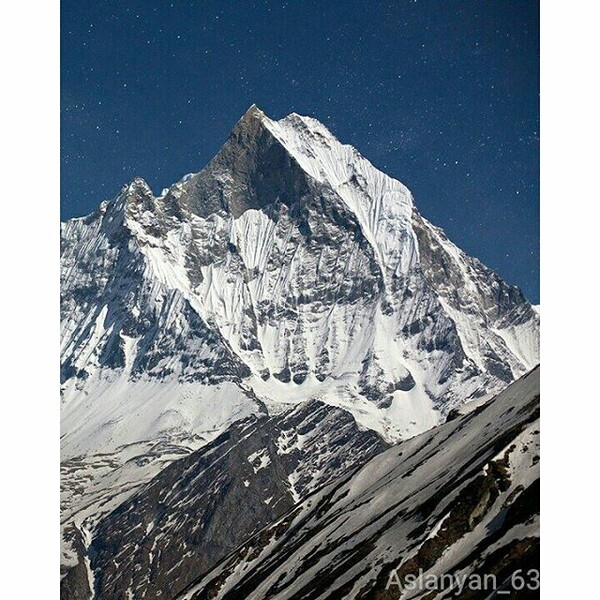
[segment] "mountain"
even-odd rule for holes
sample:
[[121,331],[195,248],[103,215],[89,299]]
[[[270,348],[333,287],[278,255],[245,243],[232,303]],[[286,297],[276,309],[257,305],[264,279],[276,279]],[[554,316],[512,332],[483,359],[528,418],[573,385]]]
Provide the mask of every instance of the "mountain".
[[[499,390],[538,363],[539,317],[517,288],[504,283],[496,274],[462,252],[417,212],[408,188],[377,170],[351,147],[342,145],[316,120],[294,114],[274,122],[253,105],[240,121],[216,157],[201,172],[186,177],[155,198],[144,180],[134,179],[114,201],[103,203],[95,214],[62,224],[62,353],[64,450],[68,455],[103,450],[176,430],[185,436],[204,435],[230,421],[231,414],[242,417],[266,407],[316,398],[349,409],[361,423],[396,441],[437,424],[449,410],[467,400]],[[208,418],[215,395],[226,412]],[[127,414],[137,415],[133,433]]]
[[463,588],[460,599],[509,597],[532,598],[539,596],[539,369],[535,369],[490,401],[450,421],[379,454],[357,472],[325,486],[248,540],[180,595],[172,596],[180,600],[251,598],[255,600],[311,599],[389,599],[425,597],[446,598],[457,597],[458,586]]
[[275,122],[253,105],[241,119],[215,158],[200,172],[188,175],[156,197],[143,179],[135,178],[114,200],[103,202],[95,213],[61,224],[61,511],[63,576],[74,569],[83,578],[89,570],[82,561],[102,520],[141,491],[172,462],[186,459],[240,422],[278,417],[310,401],[349,413],[359,429],[373,431],[392,444],[438,425],[466,402],[488,398],[539,363],[539,316],[520,291],[450,242],[444,234],[418,213],[408,188],[378,170],[350,146],[342,145],[319,121],[294,114]]

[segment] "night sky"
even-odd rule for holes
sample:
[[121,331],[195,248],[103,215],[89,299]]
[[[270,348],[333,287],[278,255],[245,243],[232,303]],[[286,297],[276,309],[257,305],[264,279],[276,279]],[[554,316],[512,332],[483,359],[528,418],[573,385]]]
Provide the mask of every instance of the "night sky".
[[530,0],[298,1],[217,1],[177,2],[61,0],[61,218],[86,215],[137,175],[144,177],[157,193],[189,172],[199,171],[216,153],[241,115],[254,102],[274,119],[294,111],[322,120],[342,142],[350,143],[379,168],[409,186],[421,213],[446,232],[455,243],[499,272],[510,283],[518,284],[531,302],[539,303],[539,3]]

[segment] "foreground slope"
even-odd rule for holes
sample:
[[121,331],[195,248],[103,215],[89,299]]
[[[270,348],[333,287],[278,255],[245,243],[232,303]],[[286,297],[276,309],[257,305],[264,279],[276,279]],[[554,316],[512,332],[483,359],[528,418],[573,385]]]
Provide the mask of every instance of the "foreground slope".
[[[399,598],[401,589],[394,583],[405,581],[408,575],[452,574],[465,577],[475,573],[496,575],[498,589],[511,590],[510,578],[517,569],[539,568],[539,367],[516,382],[491,401],[432,430],[396,446],[372,459],[360,471],[315,493],[270,526],[253,537],[178,598],[182,600],[253,598],[251,600]],[[455,592],[441,589],[434,593],[421,590],[404,589],[402,597],[451,597]],[[496,597],[488,592],[465,590],[461,598]],[[510,596],[527,597],[528,589]],[[527,582],[535,588],[533,575]]]
[[198,451],[172,463],[153,479],[102,519],[81,539],[79,565],[68,572],[63,582],[63,599],[89,598],[93,588],[95,598],[120,600],[124,598],[172,598],[202,573],[207,571],[243,541],[287,512],[298,502],[322,486],[351,472],[388,446],[375,432],[359,430],[353,417],[346,411],[313,400],[276,417],[248,418],[233,425],[222,435]]

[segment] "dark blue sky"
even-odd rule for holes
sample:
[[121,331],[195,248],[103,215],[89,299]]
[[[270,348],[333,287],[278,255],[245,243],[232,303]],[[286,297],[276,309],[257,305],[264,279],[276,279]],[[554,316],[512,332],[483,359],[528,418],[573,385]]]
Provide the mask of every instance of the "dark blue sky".
[[253,102],[275,119],[292,112],[310,115],[324,122],[341,141],[352,144],[378,167],[410,186],[421,214],[444,229],[455,243],[499,272],[508,282],[518,284],[532,302],[539,302],[539,7],[536,1],[523,0],[271,1],[168,2],[61,0],[61,218],[87,214],[136,175],[144,177],[157,193],[187,173],[200,170],[222,145],[233,125]]

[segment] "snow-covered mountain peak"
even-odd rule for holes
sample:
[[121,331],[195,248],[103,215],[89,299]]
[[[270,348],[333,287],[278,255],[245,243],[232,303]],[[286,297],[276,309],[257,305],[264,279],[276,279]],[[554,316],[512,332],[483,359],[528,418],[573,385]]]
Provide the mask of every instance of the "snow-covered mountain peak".
[[[234,126],[230,134],[230,140],[234,139],[239,142],[241,137],[257,137],[262,130],[262,125],[268,118],[264,112],[255,104],[252,104],[241,117]],[[251,134],[248,136],[248,131]]]
[[[282,199],[284,189],[271,189],[260,198],[256,198],[255,182],[241,190],[230,188],[232,169],[244,176],[250,168],[277,167],[279,177],[282,168],[295,170],[307,177],[332,188],[358,220],[364,233],[385,260],[385,254],[378,247],[387,242],[375,239],[381,236],[381,225],[386,225],[393,236],[401,229],[405,229],[413,209],[413,200],[410,191],[400,182],[379,171],[352,146],[340,143],[324,124],[313,118],[293,113],[277,121],[271,119],[253,103],[235,126],[228,140],[210,163],[198,173],[190,173],[155,197],[144,178],[136,177],[124,187],[113,203],[118,210],[132,206],[131,217],[139,216],[140,211],[154,210],[154,199],[165,205],[176,204],[180,209],[204,216],[214,213],[228,214],[232,212],[237,216],[249,208],[258,200],[260,205]],[[220,189],[198,194],[198,182],[212,178]],[[236,202],[233,197],[243,195],[244,201]]]
[[[100,395],[104,379],[118,377],[124,398],[131,394],[128,382],[146,378],[172,385],[179,380],[219,384],[227,380],[240,389],[232,404],[253,406],[256,397],[276,411],[278,406],[314,398],[351,410],[359,423],[393,439],[407,437],[436,424],[448,411],[466,400],[499,390],[538,362],[539,317],[519,292],[477,261],[467,256],[416,211],[410,192],[402,183],[382,173],[352,147],[339,142],[318,120],[293,114],[275,122],[253,105],[236,125],[218,154],[198,173],[187,175],[156,198],[144,179],[136,178],[112,201],[90,216],[63,224],[63,378],[70,397],[77,398],[80,388],[93,385]],[[173,414],[150,430],[161,431],[173,420],[189,433],[195,420],[174,418]],[[88,418],[78,414],[80,402],[73,400],[74,420]],[[113,446],[130,441],[114,436]],[[161,406],[154,405],[152,415],[161,414]]]
[[254,102],[247,110],[240,120],[245,120],[253,118],[263,119],[266,115]]

